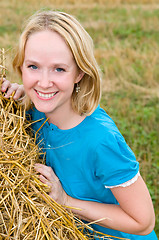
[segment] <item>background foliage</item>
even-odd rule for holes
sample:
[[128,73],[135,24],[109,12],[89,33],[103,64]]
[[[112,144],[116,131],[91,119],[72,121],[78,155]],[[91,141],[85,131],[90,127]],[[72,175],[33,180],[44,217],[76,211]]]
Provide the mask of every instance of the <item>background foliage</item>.
[[86,29],[94,40],[95,55],[103,73],[103,93],[101,101],[102,106],[114,120],[127,142],[134,152],[138,161],[140,162],[140,171],[149,189],[155,209],[156,215],[156,224],[155,231],[159,237],[159,139],[159,44],[159,0],[110,0],[67,0],[27,0],[23,1],[19,0],[0,0],[0,47],[4,47],[7,51],[7,66],[9,70],[8,77],[10,81],[22,82],[19,78],[13,71],[11,67],[12,56],[23,24],[28,17],[36,11],[43,8],[48,9],[54,9],[68,12],[76,17]]

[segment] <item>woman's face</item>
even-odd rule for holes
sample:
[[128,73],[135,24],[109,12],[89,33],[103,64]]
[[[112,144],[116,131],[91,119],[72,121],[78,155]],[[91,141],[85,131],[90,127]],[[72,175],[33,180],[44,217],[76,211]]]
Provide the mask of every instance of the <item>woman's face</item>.
[[24,60],[23,64],[21,68],[23,82],[26,94],[28,95],[38,110],[45,113],[47,117],[52,116],[52,114],[61,113],[65,112],[69,114],[69,111],[72,111],[71,102],[71,98],[75,83],[79,82],[83,76],[78,69],[74,59],[72,53],[62,37],[57,33],[53,31],[48,30],[44,30],[39,32],[33,33],[29,38],[26,43]]

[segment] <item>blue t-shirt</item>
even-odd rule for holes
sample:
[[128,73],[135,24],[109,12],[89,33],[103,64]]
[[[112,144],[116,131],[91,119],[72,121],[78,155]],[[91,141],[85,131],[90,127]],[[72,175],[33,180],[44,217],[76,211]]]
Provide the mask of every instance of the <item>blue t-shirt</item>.
[[[39,130],[39,134],[38,141],[40,146],[46,153],[46,164],[52,167],[56,175],[58,176],[65,191],[70,197],[88,201],[92,201],[110,204],[119,204],[109,188],[110,187],[122,184],[130,180],[136,176],[139,170],[139,164],[136,160],[134,154],[127,144],[111,118],[106,113],[103,109],[98,106],[94,113],[87,117],[76,127],[66,130],[62,130],[53,124],[46,122],[40,130],[41,125],[46,119],[45,114],[40,112],[34,108],[35,109],[29,111],[33,121],[40,120],[32,125],[35,132]],[[114,236],[137,240],[158,240],[153,230],[151,234],[145,236],[133,235],[102,227],[94,223],[92,226],[94,230]]]

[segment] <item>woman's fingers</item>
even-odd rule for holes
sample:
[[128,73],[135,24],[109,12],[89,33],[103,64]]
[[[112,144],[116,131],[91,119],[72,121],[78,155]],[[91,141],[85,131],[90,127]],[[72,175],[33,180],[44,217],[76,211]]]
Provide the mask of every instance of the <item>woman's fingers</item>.
[[46,180],[47,181],[51,183],[54,183],[59,181],[58,177],[56,176],[52,168],[42,164],[35,164],[35,170],[37,171],[43,176],[42,181],[45,181],[46,184]]
[[57,202],[63,205],[65,205],[66,199],[67,199],[67,195],[64,190],[61,184],[61,183],[58,178],[55,174],[52,168],[42,164],[35,164],[35,170],[40,173],[39,178],[41,181],[42,182],[50,187],[50,189],[49,196],[55,200]]
[[15,93],[13,97],[16,101],[17,100],[22,97],[25,96],[24,87],[23,85],[19,85],[17,89],[15,89]]
[[1,87],[1,91],[4,92],[5,92],[5,98],[9,98],[13,93],[14,91],[14,96],[12,97],[16,100],[17,100],[21,97],[25,95],[24,88],[24,86],[22,85],[20,85],[16,83],[9,83],[11,82],[5,79],[3,79],[3,82]]
[[10,81],[9,81],[5,79],[4,78],[1,86],[1,91],[4,92],[8,89],[11,85]]

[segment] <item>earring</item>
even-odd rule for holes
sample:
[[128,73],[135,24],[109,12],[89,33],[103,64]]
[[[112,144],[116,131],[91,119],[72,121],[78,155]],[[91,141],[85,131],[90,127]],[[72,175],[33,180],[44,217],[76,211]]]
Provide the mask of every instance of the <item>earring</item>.
[[76,87],[76,92],[77,94],[80,90],[80,87],[77,82]]

